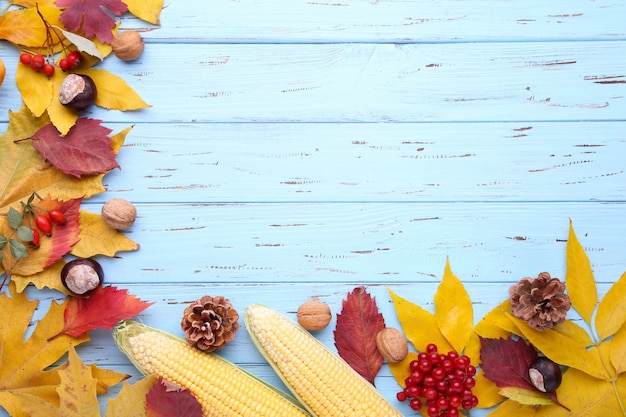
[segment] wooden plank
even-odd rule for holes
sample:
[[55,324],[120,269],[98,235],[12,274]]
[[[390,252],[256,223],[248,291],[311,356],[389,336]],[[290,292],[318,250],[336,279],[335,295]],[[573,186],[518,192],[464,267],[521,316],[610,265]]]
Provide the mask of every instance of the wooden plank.
[[[615,281],[626,269],[623,249],[626,245],[626,225],[623,221],[626,206],[622,203],[578,203],[574,202],[534,203],[473,203],[460,201],[449,203],[307,203],[211,204],[203,203],[138,205],[139,218],[128,235],[142,246],[138,252],[120,253],[119,257],[102,259],[109,283],[124,286],[137,283],[255,283],[292,282],[341,283],[433,282],[442,271],[445,259],[449,258],[457,274],[466,282],[510,282],[547,270],[557,276],[564,276],[564,254],[570,217],[582,243],[590,255],[593,268],[602,282]],[[83,209],[98,211],[100,206],[86,202]]]
[[[626,42],[551,42],[519,43],[463,44],[416,44],[404,45],[384,44],[246,45],[186,44],[178,45],[174,54],[170,44],[151,44],[144,56],[134,64],[124,64],[113,60],[108,69],[126,79],[153,108],[142,111],[124,113],[93,108],[86,115],[112,122],[135,123],[168,122],[300,122],[521,121],[545,121],[622,120],[626,110],[624,91],[626,87]],[[0,108],[1,121],[6,121],[7,110],[20,108],[21,100],[17,89],[6,88]],[[0,51],[0,57],[7,62],[17,62],[17,50]],[[4,84],[14,84],[14,74],[10,69]]]
[[[158,202],[359,201],[564,201],[622,201],[624,194],[624,167],[621,155],[626,154],[626,122],[533,123],[510,123],[395,123],[369,124],[356,123],[198,124],[139,124],[130,133],[117,159],[123,169],[112,171],[104,180],[109,192],[92,199],[97,202],[116,196],[139,202]],[[109,126],[116,131],[122,130],[126,125]]]
[[[389,0],[380,1],[344,0],[337,2],[298,0],[274,0],[270,3],[259,0],[215,0],[208,4],[200,0],[168,3],[161,14],[162,28],[146,33],[147,38],[167,42],[229,43],[338,42],[468,42],[524,40],[547,40],[614,39],[623,38],[626,33],[623,21],[626,10],[623,2],[616,0],[598,2],[578,1],[546,3],[540,0],[532,0],[523,2],[480,0],[425,1]],[[144,28],[150,26],[132,19],[123,21],[123,28]]]

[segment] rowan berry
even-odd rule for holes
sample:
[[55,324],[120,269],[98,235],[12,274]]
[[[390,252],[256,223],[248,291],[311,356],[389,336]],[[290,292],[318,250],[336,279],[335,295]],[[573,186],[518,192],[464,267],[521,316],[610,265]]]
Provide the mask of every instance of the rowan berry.
[[45,64],[45,60],[44,56],[40,54],[36,54],[31,58],[31,62],[30,65],[33,70],[38,71],[42,69]]
[[72,51],[67,55],[66,59],[68,63],[71,68],[77,67],[81,62],[81,57],[82,59],[80,52],[76,51]]
[[20,62],[25,65],[29,65],[31,64],[32,56],[30,53],[24,52],[20,54]]
[[42,71],[46,76],[51,77],[53,76],[55,71],[55,67],[52,65],[48,63],[45,63],[42,68]]
[[67,71],[71,69],[71,67],[68,61],[67,62],[67,58],[62,58],[59,62],[59,66],[63,71]]

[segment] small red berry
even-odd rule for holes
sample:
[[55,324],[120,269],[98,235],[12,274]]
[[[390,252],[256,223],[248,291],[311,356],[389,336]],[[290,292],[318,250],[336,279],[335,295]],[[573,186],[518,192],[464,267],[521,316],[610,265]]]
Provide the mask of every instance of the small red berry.
[[71,67],[66,58],[62,58],[59,62],[59,66],[63,71],[67,71],[72,68]]
[[57,209],[51,209],[48,214],[50,219],[55,223],[62,225],[66,223],[67,221],[65,216],[63,212]]
[[48,63],[47,63],[43,65],[42,70],[45,75],[49,77],[52,77],[54,74],[55,70],[54,66]]
[[437,348],[436,344],[431,343],[426,346],[426,352],[431,353],[433,352],[437,352]]
[[43,215],[37,215],[35,218],[35,223],[39,230],[45,234],[49,236],[52,234],[52,224],[50,220],[47,216]]
[[32,230],[33,238],[29,243],[30,246],[36,249],[37,248],[40,246],[40,235],[38,230],[33,228]]
[[76,67],[81,64],[81,56],[80,52],[76,51],[73,51],[67,55],[66,59],[71,68]]
[[31,64],[32,56],[30,53],[24,52],[20,54],[20,62],[25,65],[29,65]]
[[412,399],[409,404],[411,408],[412,409],[416,411],[420,410],[422,407],[422,402],[418,399]]
[[403,391],[401,391],[396,394],[396,396],[398,401],[402,402],[406,401],[407,397],[406,393]]
[[38,71],[42,69],[45,63],[45,59],[42,54],[37,54],[32,57],[30,65],[33,70]]

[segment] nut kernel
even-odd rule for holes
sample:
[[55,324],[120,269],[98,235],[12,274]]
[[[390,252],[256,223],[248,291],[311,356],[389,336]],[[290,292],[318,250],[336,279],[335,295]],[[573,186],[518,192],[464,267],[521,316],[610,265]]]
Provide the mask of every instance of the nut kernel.
[[389,362],[399,362],[406,358],[408,354],[408,344],[403,334],[397,329],[388,327],[383,329],[377,334],[376,339],[377,348],[383,357]]
[[136,209],[134,205],[128,201],[120,198],[114,198],[109,200],[103,205],[101,213],[103,221],[110,226],[119,230],[126,230],[132,226],[136,218]]
[[298,323],[304,328],[308,330],[315,331],[323,329],[328,325],[332,317],[330,307],[324,302],[317,300],[311,300],[304,303],[298,308],[297,315]]

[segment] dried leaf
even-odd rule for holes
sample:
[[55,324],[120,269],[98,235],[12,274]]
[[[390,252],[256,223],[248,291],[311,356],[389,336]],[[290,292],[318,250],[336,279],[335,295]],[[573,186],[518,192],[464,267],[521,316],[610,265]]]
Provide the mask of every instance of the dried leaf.
[[538,356],[534,348],[526,343],[521,339],[515,340],[510,337],[506,339],[495,339],[481,338],[482,345],[481,356],[481,367],[484,373],[485,378],[489,379],[497,386],[501,388],[510,387],[517,387],[529,390],[536,390],[530,379],[528,372],[529,366]]
[[96,69],[89,69],[82,71],[76,71],[78,73],[90,76],[96,85],[98,93],[95,102],[96,105],[107,109],[122,111],[136,110],[150,107],[122,78],[106,70]]
[[56,27],[56,29],[60,30],[63,35],[69,41],[76,47],[78,51],[84,52],[100,60],[104,59],[103,55],[94,42],[84,37],[71,32],[66,31],[59,27]]
[[108,330],[112,329],[119,321],[132,318],[153,304],[152,302],[144,302],[124,289],[120,290],[112,286],[98,288],[87,297],[79,297],[70,299],[65,308],[63,329],[51,339],[64,335],[69,335],[73,337],[79,337],[97,328],[102,328]]
[[456,352],[462,352],[468,343],[474,325],[473,318],[473,309],[470,297],[462,283],[453,273],[450,268],[449,260],[447,259],[442,280],[434,297],[435,307],[435,320],[439,329],[444,336],[450,343]]
[[145,409],[146,413],[146,417],[203,417],[201,405],[188,389],[179,389],[173,390],[168,387],[172,384],[167,384],[160,378],[158,382],[151,388],[146,397],[146,404]]
[[124,0],[128,7],[130,13],[143,20],[153,24],[160,25],[160,14],[163,7],[163,0]]
[[603,298],[598,307],[595,319],[595,324],[596,330],[601,340],[603,340],[615,334],[623,326],[626,321],[626,304],[624,301],[624,294],[626,294],[626,273],[623,273],[619,280],[615,282]]
[[66,136],[62,136],[58,130],[51,124],[46,125],[32,136],[34,146],[53,166],[67,174],[80,178],[84,175],[103,174],[114,168],[119,168],[111,144],[112,140],[109,136],[111,129],[103,127],[100,120],[85,118],[80,118],[70,130]]
[[56,0],[56,5],[60,8],[65,8],[60,17],[66,28],[72,31],[77,31],[82,28],[82,31],[87,38],[91,38],[95,35],[101,42],[110,43],[113,38],[112,31],[116,24],[115,20],[112,15],[119,16],[129,8],[121,0],[92,0],[88,1],[74,0]]
[[374,379],[383,363],[383,358],[376,346],[376,334],[385,327],[383,316],[379,312],[375,299],[371,297],[364,287],[358,287],[348,294],[347,299],[342,301],[342,312],[337,315],[336,328],[334,332],[335,344],[339,354],[350,366],[371,383],[374,384]]
[[566,263],[567,267],[565,280],[572,305],[584,319],[588,325],[591,325],[591,319],[597,303],[598,299],[597,291],[595,281],[589,260],[585,252],[576,235],[571,220],[570,223],[568,239],[566,249]]
[[5,293],[0,294],[0,310],[4,313],[0,325],[0,339],[3,343],[0,352],[0,404],[11,416],[26,416],[22,410],[23,404],[18,394],[32,395],[44,401],[54,403],[58,401],[56,389],[60,382],[59,369],[55,368],[48,369],[65,354],[70,345],[77,345],[90,340],[87,336],[73,338],[67,335],[62,335],[50,341],[47,340],[63,328],[63,316],[66,303],[60,304],[53,301],[44,316],[40,319],[31,335],[25,339],[34,312],[40,302],[28,300],[25,295],[15,291],[15,284],[9,283],[10,296]]
[[107,410],[105,417],[145,417],[146,396],[157,381],[157,377],[152,374],[131,385],[127,382],[124,383],[118,395],[115,399],[109,399]]
[[107,225],[102,219],[101,215],[81,210],[80,215],[81,230],[79,242],[73,246],[71,253],[76,256],[86,258],[98,255],[114,256],[118,251],[133,251],[138,249],[139,245],[130,239],[123,233]]

